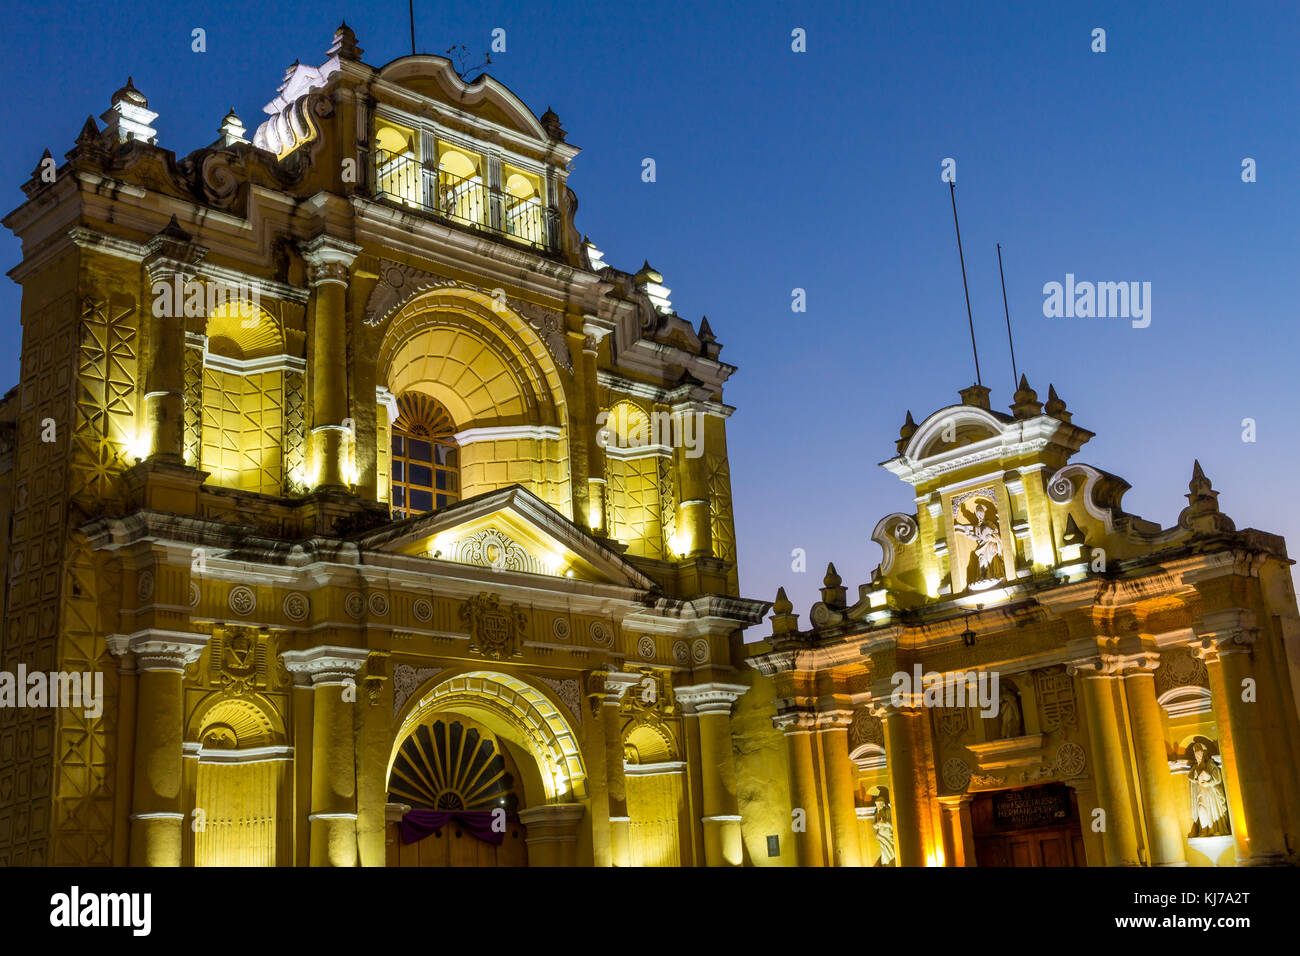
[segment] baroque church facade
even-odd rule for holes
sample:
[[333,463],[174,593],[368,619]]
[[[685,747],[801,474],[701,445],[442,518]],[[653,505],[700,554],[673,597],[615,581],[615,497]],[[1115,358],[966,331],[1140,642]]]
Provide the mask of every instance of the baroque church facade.
[[[294,63],[252,136],[232,110],[212,145],[180,158],[157,144],[156,113],[130,79],[59,163],[46,152],[5,223],[23,241],[21,382],[0,401],[0,502],[6,566],[1,669],[103,689],[74,701],[0,700],[0,863],[19,865],[1201,865],[1293,862],[1297,838],[1296,605],[1282,540],[1231,524],[1198,466],[1180,522],[1167,530],[1121,511],[1122,479],[1070,459],[1089,437],[1053,392],[1044,406],[1024,381],[1007,416],[978,388],[903,433],[888,468],[915,488],[916,512],[884,517],[873,534],[885,560],[853,604],[832,566],[805,630],[782,592],[774,604],[740,597],[722,389],[732,372],[708,323],[683,320],[654,268],[620,272],[577,229],[568,169],[577,151],[550,109],[539,118],[490,76],[467,83],[446,58],[413,55],[373,68],[344,24],[319,67]],[[742,643],[771,609],[771,634]]]

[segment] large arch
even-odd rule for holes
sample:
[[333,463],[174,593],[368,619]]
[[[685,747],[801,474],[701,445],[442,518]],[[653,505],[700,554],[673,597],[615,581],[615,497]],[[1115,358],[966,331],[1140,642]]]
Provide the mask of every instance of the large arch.
[[[557,366],[544,341],[531,324],[485,292],[467,288],[441,287],[416,295],[394,314],[377,354],[377,380],[396,395],[409,388],[425,389],[450,409],[460,428],[521,424],[567,428],[567,402]],[[436,352],[420,347],[437,344]]]
[[[437,287],[413,295],[394,314],[377,350],[376,381],[394,397],[413,391],[431,396],[445,407],[456,425],[455,440],[460,449],[460,482],[463,499],[514,483],[521,483],[562,513],[572,514],[567,399],[559,369],[543,338],[529,322],[486,292],[471,288]],[[377,458],[380,481],[390,474],[389,451],[382,436]],[[391,419],[386,426],[380,410],[379,435],[390,436]]]
[[586,770],[577,734],[559,706],[546,693],[516,677],[488,670],[473,670],[450,677],[434,677],[424,691],[414,694],[397,729],[385,779],[391,774],[393,761],[405,739],[434,714],[455,713],[477,720],[506,742],[528,756],[532,761],[518,761],[528,806],[582,799],[587,796]]

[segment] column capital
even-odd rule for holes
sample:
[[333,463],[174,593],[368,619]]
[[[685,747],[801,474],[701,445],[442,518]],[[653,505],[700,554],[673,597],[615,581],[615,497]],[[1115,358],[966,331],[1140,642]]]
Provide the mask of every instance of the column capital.
[[835,709],[833,710],[819,711],[816,715],[816,726],[819,731],[834,729],[846,729],[851,725],[854,715],[854,710]]
[[519,819],[528,829],[527,838],[530,844],[536,842],[575,842],[577,838],[576,829],[586,810],[582,804],[544,804],[519,811]]
[[816,717],[813,712],[795,706],[783,711],[779,711],[772,719],[773,726],[787,735],[812,732],[816,725]]
[[613,331],[613,324],[594,315],[584,315],[583,320],[582,332],[584,337],[583,351],[594,354],[598,351],[600,343]]
[[368,659],[369,653],[366,649],[326,645],[304,650],[292,650],[283,652],[281,656],[287,670],[294,675],[295,683],[305,683],[309,680],[313,687],[331,684],[338,684],[354,677]]
[[105,641],[111,653],[124,659],[133,658],[137,669],[146,672],[150,671],[183,673],[186,666],[198,660],[209,640],[209,636],[201,633],[148,629],[129,635],[115,634],[107,635]]
[[144,243],[142,261],[152,282],[161,278],[176,275],[189,278],[196,274],[208,251],[207,247],[194,243],[190,234],[185,232],[174,215],[168,225]]
[[310,284],[317,285],[326,282],[334,282],[346,285],[348,278],[348,270],[361,251],[361,247],[332,236],[321,234],[311,239],[298,243],[298,248],[308,267]]
[[1250,653],[1257,638],[1259,631],[1255,612],[1245,608],[1230,608],[1198,615],[1193,624],[1195,638],[1189,643],[1195,655],[1210,662],[1223,655],[1235,653]]
[[707,682],[699,684],[673,688],[673,695],[686,714],[720,714],[729,715],[732,704],[749,689],[747,685],[733,684],[718,682]]

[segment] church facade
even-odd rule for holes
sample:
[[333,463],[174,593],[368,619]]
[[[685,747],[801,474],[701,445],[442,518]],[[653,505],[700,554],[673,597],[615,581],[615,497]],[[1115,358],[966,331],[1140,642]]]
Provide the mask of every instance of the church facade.
[[[917,510],[883,517],[873,536],[885,558],[853,604],[832,565],[805,630],[782,591],[773,603],[740,597],[723,390],[732,372],[708,323],[683,320],[656,270],[619,271],[577,229],[568,167],[578,151],[550,109],[539,118],[490,76],[467,82],[446,58],[413,55],[373,68],[344,24],[319,67],[295,62],[252,133],[232,110],[213,144],[182,157],[157,145],[159,117],[130,79],[61,161],[44,155],[5,224],[23,241],[21,382],[0,401],[0,529],[6,561],[0,660],[0,864],[13,865],[499,866],[1231,865],[1293,862],[1300,826],[1295,675],[1300,627],[1282,540],[1233,526],[1198,466],[1180,522],[1166,530],[1120,510],[1123,480],[1071,459],[1089,437],[1053,392],[1044,406],[1024,381],[1007,416],[978,385],[917,426],[909,417],[888,468],[913,486]],[[771,609],[771,634],[743,643]]]
[[771,635],[750,649],[749,663],[772,682],[774,718],[785,738],[791,812],[803,827],[794,840],[800,865],[1007,866],[1210,866],[1295,864],[1300,843],[1300,740],[1295,691],[1300,665],[1300,625],[1284,541],[1273,534],[1236,528],[1197,462],[1179,520],[1168,529],[1125,512],[1120,503],[1128,483],[1074,457],[1094,433],[1080,427],[1052,388],[1044,405],[1022,376],[1009,415],[991,410],[987,387],[962,389],[960,401],[915,424],[909,411],[888,470],[912,487],[916,509],[881,517],[872,535],[884,559],[852,603],[833,564],[804,630],[783,592],[776,596]]

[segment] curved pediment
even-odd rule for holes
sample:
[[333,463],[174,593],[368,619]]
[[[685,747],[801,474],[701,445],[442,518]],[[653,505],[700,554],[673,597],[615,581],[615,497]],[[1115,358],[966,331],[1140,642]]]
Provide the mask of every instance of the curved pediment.
[[378,71],[379,77],[420,95],[471,112],[480,117],[542,141],[548,140],[547,133],[531,110],[505,85],[485,74],[468,83],[463,81],[451,61],[443,57],[422,54],[402,57],[392,61]]

